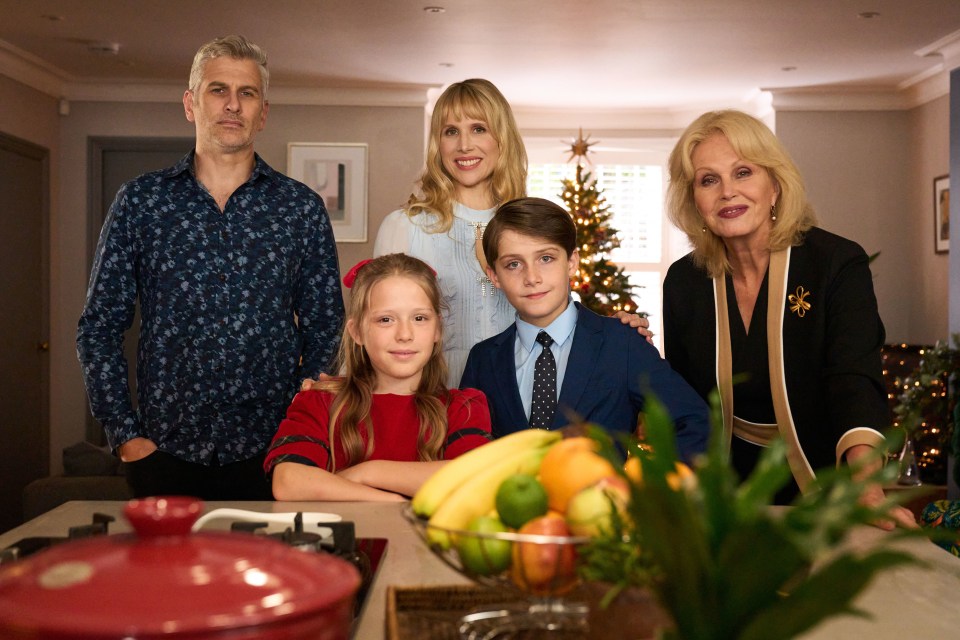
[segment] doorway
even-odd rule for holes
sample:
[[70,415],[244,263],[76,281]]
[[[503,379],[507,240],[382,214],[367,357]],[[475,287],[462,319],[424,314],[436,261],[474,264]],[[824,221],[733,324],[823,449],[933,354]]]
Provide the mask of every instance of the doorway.
[[49,200],[49,151],[24,140],[0,133],[0,229],[0,235],[4,240],[4,248],[0,254],[0,342],[0,533],[21,523],[23,514],[22,493],[26,485],[49,474],[49,262],[48,258]]
[[[103,223],[116,194],[124,183],[145,173],[169,167],[176,163],[195,146],[195,138],[135,138],[91,137],[88,146],[88,240],[87,273],[89,274]],[[128,365],[128,379],[133,403],[136,408],[136,355],[140,318],[138,310],[131,327],[124,336],[124,351]],[[100,423],[91,414],[88,406],[87,411],[86,432],[88,441],[102,446],[107,442]]]

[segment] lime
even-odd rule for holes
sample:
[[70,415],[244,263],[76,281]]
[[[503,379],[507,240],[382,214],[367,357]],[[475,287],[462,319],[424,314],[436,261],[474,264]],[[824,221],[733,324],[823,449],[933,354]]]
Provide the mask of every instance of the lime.
[[502,522],[511,528],[518,529],[530,520],[548,513],[548,495],[546,489],[534,476],[526,474],[515,474],[505,479],[498,489],[495,500],[495,506]]
[[[463,566],[467,571],[476,575],[494,575],[507,569],[511,564],[512,545],[510,541],[478,536],[466,535],[459,535],[457,541],[457,549]],[[498,518],[491,516],[478,516],[469,523],[467,531],[488,534],[507,532],[507,528]]]

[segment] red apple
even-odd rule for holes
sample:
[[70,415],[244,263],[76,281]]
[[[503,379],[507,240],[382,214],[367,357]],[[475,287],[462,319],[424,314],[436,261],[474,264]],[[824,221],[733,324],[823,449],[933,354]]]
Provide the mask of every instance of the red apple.
[[[522,542],[514,542],[511,578],[520,589],[535,595],[559,595],[572,589],[577,583],[575,564],[576,552],[574,546],[568,543],[538,542]],[[553,511],[543,516],[530,520],[517,533],[551,536],[570,536],[571,534],[562,516]]]

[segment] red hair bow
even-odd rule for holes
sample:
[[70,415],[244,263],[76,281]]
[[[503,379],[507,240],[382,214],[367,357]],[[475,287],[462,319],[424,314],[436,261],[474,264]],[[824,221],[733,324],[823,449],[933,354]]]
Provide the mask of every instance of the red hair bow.
[[352,288],[357,276],[359,270],[373,260],[371,259],[365,259],[360,261],[349,270],[343,278],[343,284],[348,288]]

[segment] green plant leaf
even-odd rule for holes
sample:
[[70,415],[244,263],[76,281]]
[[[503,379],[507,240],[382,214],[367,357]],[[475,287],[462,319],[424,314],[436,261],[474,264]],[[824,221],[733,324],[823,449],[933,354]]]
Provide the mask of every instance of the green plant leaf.
[[791,478],[791,472],[789,466],[785,463],[786,443],[778,437],[762,452],[757,464],[750,476],[741,484],[737,491],[736,500],[736,506],[738,517],[745,520],[751,520],[764,514],[777,492],[786,485]]
[[894,566],[915,562],[914,558],[908,554],[890,550],[876,550],[865,556],[841,555],[813,575],[788,596],[758,614],[746,629],[738,636],[738,640],[768,640],[773,637],[786,638],[794,637],[812,628],[830,616],[845,613],[865,615],[852,607],[852,600],[870,581],[880,571]]
[[[896,470],[890,466],[861,481],[862,470],[847,467],[819,470],[812,490],[786,509],[772,509],[769,504],[777,491],[789,480],[790,472],[785,457],[785,446],[777,440],[766,449],[750,477],[741,484],[729,463],[726,441],[718,422],[719,402],[715,394],[710,398],[715,427],[706,453],[694,460],[696,483],[672,486],[677,460],[673,426],[661,403],[649,397],[645,417],[648,451],[629,441],[624,447],[640,459],[643,482],[631,483],[631,495],[624,521],[592,544],[596,554],[587,558],[584,574],[615,581],[618,586],[647,583],[674,621],[675,629],[662,632],[663,640],[754,640],[793,637],[832,615],[855,611],[851,602],[878,571],[912,560],[909,555],[880,548],[860,556],[829,555],[853,528],[873,522],[887,513],[897,500],[891,499],[874,507],[859,503],[865,482],[888,482]],[[601,453],[614,462],[618,453],[610,440],[601,438]],[[884,542],[922,533],[916,530],[885,535]],[[818,572],[807,578],[807,567],[819,565]]]
[[802,549],[797,548],[785,538],[778,524],[768,519],[759,518],[740,526],[728,536],[718,554],[717,588],[723,599],[721,617],[717,622],[718,626],[728,632],[717,637],[734,637],[734,631],[741,628],[756,615],[779,600],[778,591],[790,580],[806,570],[809,565],[809,559]]

